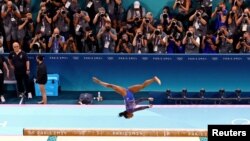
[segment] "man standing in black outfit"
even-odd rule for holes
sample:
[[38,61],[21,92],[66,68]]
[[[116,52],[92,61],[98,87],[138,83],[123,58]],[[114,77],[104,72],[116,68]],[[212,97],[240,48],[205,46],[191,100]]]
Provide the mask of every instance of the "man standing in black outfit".
[[28,93],[28,98],[32,98],[32,95],[29,89],[29,85],[28,87],[29,81],[30,67],[30,63],[28,59],[27,54],[23,51],[21,50],[20,45],[18,42],[14,42],[13,45],[13,51],[11,52],[10,53],[8,57],[8,61],[10,65],[10,67],[14,69],[14,73],[17,84],[18,90],[20,97],[25,96],[26,93]]
[[37,68],[37,72],[36,83],[39,84],[40,91],[42,95],[42,101],[38,102],[38,104],[47,104],[47,98],[45,89],[45,85],[47,82],[47,70],[46,66],[43,61],[44,60],[44,56],[40,55],[39,54],[36,58],[37,64],[38,62]]

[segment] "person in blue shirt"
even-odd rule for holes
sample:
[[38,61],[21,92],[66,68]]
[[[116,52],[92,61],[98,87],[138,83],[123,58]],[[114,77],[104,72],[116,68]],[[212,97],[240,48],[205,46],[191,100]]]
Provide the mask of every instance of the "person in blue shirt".
[[155,82],[161,85],[161,80],[156,76],[153,77],[153,78],[146,80],[141,84],[134,85],[128,88],[124,88],[120,86],[104,82],[95,77],[92,78],[94,82],[105,87],[113,89],[114,91],[122,96],[123,96],[126,108],[126,110],[120,113],[119,112],[119,117],[123,117],[127,119],[132,118],[134,112],[146,109],[152,107],[152,105],[148,106],[144,106],[136,107],[137,104],[143,101],[149,100],[147,101],[153,101],[153,99],[152,97],[146,98],[141,98],[135,101],[134,94],[138,92],[142,89],[146,87],[152,83]]

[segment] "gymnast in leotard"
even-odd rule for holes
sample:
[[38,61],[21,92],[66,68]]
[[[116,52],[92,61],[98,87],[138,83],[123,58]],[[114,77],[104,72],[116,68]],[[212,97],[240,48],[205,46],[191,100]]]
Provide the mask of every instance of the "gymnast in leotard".
[[146,80],[141,84],[134,85],[128,88],[124,88],[120,86],[104,82],[95,77],[92,78],[94,82],[103,86],[109,88],[113,89],[114,91],[122,96],[123,96],[126,107],[126,110],[120,113],[119,114],[120,117],[123,117],[128,119],[133,117],[133,113],[137,111],[138,111],[153,107],[151,103],[149,106],[144,106],[136,107],[137,104],[144,101],[151,101],[155,100],[151,97],[147,98],[141,98],[135,101],[134,94],[138,92],[142,89],[146,87],[152,83],[155,82],[161,85],[161,80],[156,76],[153,77],[153,78]]

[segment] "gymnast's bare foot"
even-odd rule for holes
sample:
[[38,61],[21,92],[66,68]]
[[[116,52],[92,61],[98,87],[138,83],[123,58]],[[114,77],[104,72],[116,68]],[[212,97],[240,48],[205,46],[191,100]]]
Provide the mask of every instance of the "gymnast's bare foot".
[[147,99],[150,101],[154,101],[154,98],[150,97]]
[[102,81],[95,77],[92,77],[93,82],[94,82],[101,85],[105,87],[108,87],[110,85],[107,83]]
[[154,76],[154,80],[160,85],[161,85],[161,80],[156,76]]

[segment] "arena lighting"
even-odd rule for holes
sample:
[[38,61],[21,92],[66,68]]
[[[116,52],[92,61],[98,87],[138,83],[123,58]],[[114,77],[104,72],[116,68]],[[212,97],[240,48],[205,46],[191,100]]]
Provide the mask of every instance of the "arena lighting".
[[187,90],[188,89],[184,88],[182,90],[182,97],[185,99],[187,95]]
[[166,91],[167,98],[169,99],[171,96],[171,91],[172,90],[168,89]]
[[240,97],[242,90],[241,92],[241,88],[240,90],[239,88],[235,90],[235,94],[237,95],[237,99],[240,100],[241,98]]
[[200,93],[200,98],[202,98],[203,100],[205,93],[205,89],[203,88],[201,89],[199,95]]
[[225,92],[225,91],[222,87],[219,91],[219,93],[222,99],[223,99]]

